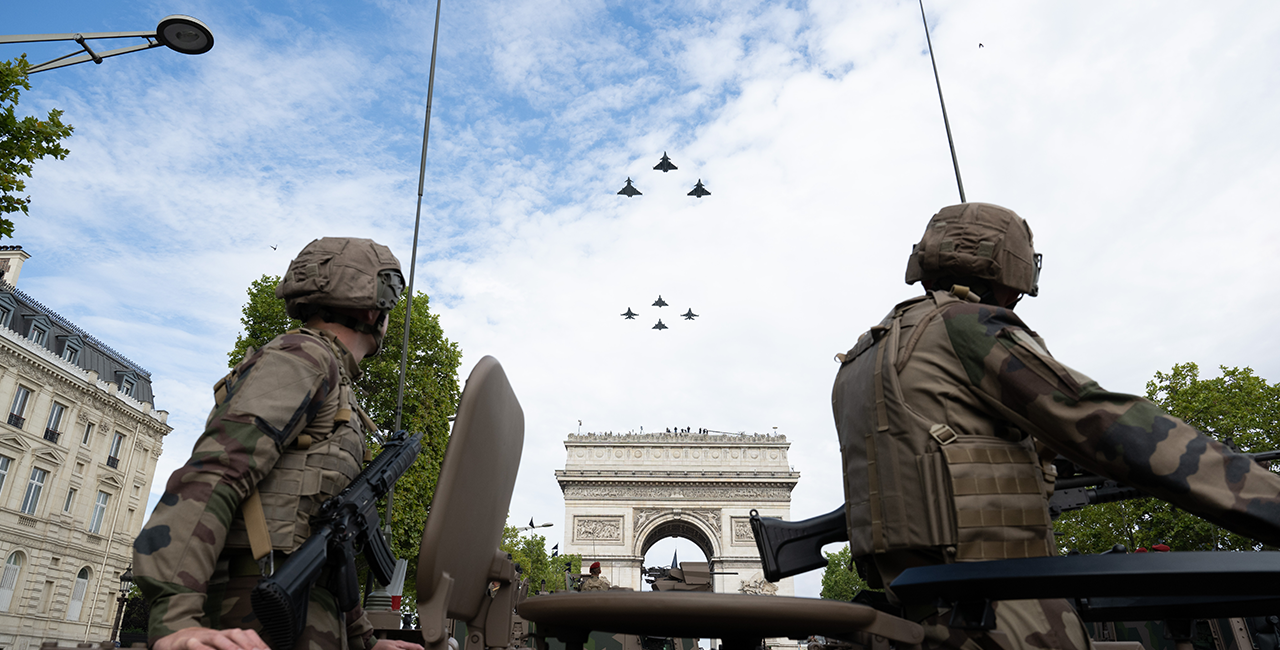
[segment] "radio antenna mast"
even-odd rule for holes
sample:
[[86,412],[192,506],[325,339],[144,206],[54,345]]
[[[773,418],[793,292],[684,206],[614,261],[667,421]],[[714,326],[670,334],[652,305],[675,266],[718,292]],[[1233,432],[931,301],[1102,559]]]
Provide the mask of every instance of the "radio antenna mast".
[[[428,144],[439,28],[441,0],[437,2],[424,123],[424,130],[417,197],[417,206],[408,284],[406,292],[406,306],[395,415],[393,432],[401,429],[405,378],[412,311],[413,292],[416,266],[416,255],[418,242],[422,201],[424,192],[425,168],[427,160]],[[388,511],[391,502],[388,496]]]
[[953,139],[946,110],[934,55],[932,48],[928,25],[923,5],[923,0],[919,0],[919,3],[932,65],[936,83],[949,146],[959,192],[961,204],[966,202],[965,194]]
[[[406,291],[406,305],[401,357],[393,432],[401,430],[406,368],[407,364],[407,349],[409,344],[416,259],[425,176],[425,168],[427,160],[428,142],[439,28],[441,0],[437,1],[432,50],[430,62],[428,88],[424,121],[424,130],[417,197],[417,207],[408,283]],[[384,522],[387,538],[391,538],[391,523],[394,498],[394,485],[387,491]]]

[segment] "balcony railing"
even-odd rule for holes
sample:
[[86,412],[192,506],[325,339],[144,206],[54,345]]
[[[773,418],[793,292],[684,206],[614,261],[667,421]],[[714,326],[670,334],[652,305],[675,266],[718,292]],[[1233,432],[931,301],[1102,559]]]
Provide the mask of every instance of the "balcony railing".
[[20,428],[22,428],[25,422],[25,418],[15,413],[10,413],[8,417],[8,424]]
[[107,465],[113,469],[117,469],[119,462],[119,458],[114,456],[109,456],[107,460]]
[[56,444],[58,441],[61,433],[55,430],[47,428],[44,433],[44,439],[51,442]]

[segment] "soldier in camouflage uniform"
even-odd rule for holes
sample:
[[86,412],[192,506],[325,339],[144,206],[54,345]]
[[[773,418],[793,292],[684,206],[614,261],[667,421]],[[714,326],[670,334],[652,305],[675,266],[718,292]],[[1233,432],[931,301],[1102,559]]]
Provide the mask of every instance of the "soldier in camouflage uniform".
[[611,584],[607,579],[601,576],[601,564],[598,562],[593,562],[590,566],[589,571],[590,575],[582,581],[580,591],[606,591],[611,588]]
[[[1011,310],[1023,294],[1037,295],[1040,257],[1034,253],[1030,228],[1014,212],[991,204],[971,203],[942,208],[932,219],[909,260],[906,282],[922,281],[927,294],[899,304],[840,358],[832,399],[843,459],[850,544],[859,572],[873,586],[887,585],[906,568],[943,563],[1056,555],[1047,505],[1056,475],[1051,460],[1059,453],[1087,469],[1140,489],[1234,531],[1271,545],[1280,544],[1280,478],[1139,397],[1111,392],[1050,356],[1042,340]],[[1065,600],[998,602],[996,630],[972,634],[944,626],[936,609],[905,613],[926,624],[928,647],[1085,648],[1088,643],[1083,625]]]
[[[291,264],[275,295],[286,300],[288,314],[306,324],[249,353],[215,388],[215,404],[189,461],[171,475],[160,502],[134,544],[134,567],[137,583],[151,605],[149,641],[158,650],[256,650],[268,648],[257,633],[263,628],[252,612],[249,595],[255,584],[310,537],[309,520],[325,500],[339,493],[357,475],[369,457],[364,435],[376,428],[354,398],[352,383],[360,376],[359,360],[379,352],[390,312],[405,285],[398,261],[388,248],[366,239],[324,238],[309,243]],[[417,644],[376,640],[364,611],[339,612],[335,597],[326,588],[327,570],[311,590],[306,628],[296,647],[303,650],[422,650]]]

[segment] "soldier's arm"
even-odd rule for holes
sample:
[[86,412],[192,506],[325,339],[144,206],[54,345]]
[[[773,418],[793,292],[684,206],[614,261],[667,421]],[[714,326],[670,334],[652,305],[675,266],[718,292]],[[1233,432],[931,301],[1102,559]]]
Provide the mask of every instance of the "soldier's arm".
[[1011,311],[978,304],[963,304],[948,310],[942,320],[971,387],[993,410],[1081,466],[1144,491],[1235,532],[1269,544],[1280,544],[1280,477],[1207,436],[1142,397],[1106,391],[1094,381],[1056,361]]
[[285,340],[281,346],[269,346],[242,365],[239,378],[209,416],[206,429],[196,443],[191,458],[168,479],[163,496],[134,544],[134,568],[138,586],[152,603],[149,636],[152,643],[177,630],[209,624],[202,617],[207,586],[233,518],[242,500],[274,465],[283,450],[308,423],[329,392],[339,384],[337,367],[314,342]]

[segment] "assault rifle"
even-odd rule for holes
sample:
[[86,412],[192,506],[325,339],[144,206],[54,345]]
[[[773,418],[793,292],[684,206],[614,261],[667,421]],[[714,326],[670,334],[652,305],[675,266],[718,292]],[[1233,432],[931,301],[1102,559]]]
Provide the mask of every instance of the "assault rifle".
[[267,633],[273,650],[292,650],[305,625],[309,603],[309,591],[327,567],[329,574],[327,587],[337,600],[340,613],[350,611],[359,604],[359,588],[355,564],[357,549],[362,546],[372,574],[381,584],[390,584],[395,566],[395,557],[380,531],[376,503],[415,461],[421,448],[422,433],[409,437],[406,431],[398,431],[384,443],[382,452],[339,494],[326,501],[310,522],[312,536],[270,576],[260,581],[251,594],[252,609]]
[[[1142,498],[1150,496],[1144,492],[1113,480],[1086,472],[1066,458],[1059,456],[1054,462],[1058,472],[1054,493],[1049,502],[1050,517],[1055,519],[1064,512],[1080,509],[1089,505]],[[1251,454],[1244,454],[1268,470],[1272,461],[1280,460],[1280,450]]]

